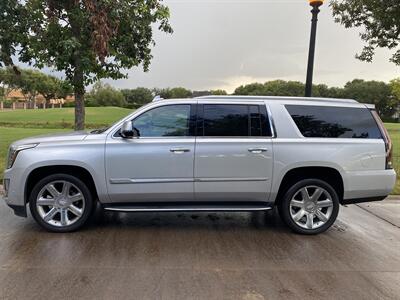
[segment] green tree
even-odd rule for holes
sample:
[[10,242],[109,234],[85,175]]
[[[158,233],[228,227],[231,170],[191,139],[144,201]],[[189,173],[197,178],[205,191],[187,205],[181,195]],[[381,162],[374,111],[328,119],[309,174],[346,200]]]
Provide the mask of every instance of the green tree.
[[400,37],[400,1],[396,0],[334,0],[330,3],[335,21],[342,24],[347,28],[358,27],[364,30],[360,35],[361,39],[367,43],[361,53],[355,57],[363,61],[371,62],[377,48],[384,48],[393,49],[394,53],[390,60],[400,66],[400,51],[399,47]]
[[226,91],[221,89],[216,89],[218,90],[211,90],[210,93],[212,95],[227,95],[227,92]]
[[370,103],[375,104],[377,110],[380,115],[385,118],[390,118],[394,113],[396,109],[396,104],[394,100],[390,86],[384,82],[376,81],[365,81],[360,79],[356,79],[352,81],[345,84],[344,91],[344,97],[347,98],[354,99],[362,103]]
[[40,78],[38,78],[37,85],[37,89],[40,94],[44,97],[46,101],[46,105],[50,105],[50,100],[60,98],[64,98],[73,91],[68,83],[53,76],[42,74]]
[[4,87],[0,86],[0,101],[3,101],[5,97],[5,92],[6,92]]
[[18,86],[22,93],[30,108],[36,107],[36,97],[39,93],[38,88],[39,83],[42,79],[44,77],[42,73],[36,70],[26,69],[22,69],[24,70],[20,70],[20,74],[18,74],[14,77],[16,81],[16,85]]
[[126,77],[123,70],[142,65],[145,71],[148,70],[152,56],[151,49],[154,44],[153,35],[154,23],[158,24],[158,29],[171,34],[172,30],[168,22],[169,12],[167,7],[161,4],[161,0],[68,0],[60,1],[52,0],[12,0],[13,5],[0,5],[0,16],[6,11],[24,16],[22,25],[15,19],[10,25],[5,22],[0,23],[0,34],[13,25],[17,32],[2,42],[2,62],[8,65],[7,59],[11,60],[11,55],[16,54],[21,61],[30,63],[39,68],[47,66],[64,72],[67,79],[73,87],[75,98],[75,130],[84,129],[84,95],[86,86],[102,78],[108,78],[117,79]]
[[104,84],[99,81],[93,87],[87,98],[93,105],[98,106],[115,106],[120,107],[124,106],[125,102],[124,96],[122,92],[112,87],[108,84]]
[[193,93],[193,92],[189,90],[182,87],[176,87],[172,88],[168,88],[160,89],[157,88],[153,89],[153,93],[157,96],[159,96],[164,99],[181,98],[188,98],[192,97]]
[[148,103],[151,102],[154,97],[152,91],[149,89],[143,87],[139,87],[135,89],[125,89],[121,90],[122,94],[124,95],[125,101],[130,108],[136,108],[143,105]]
[[235,95],[264,95],[264,85],[260,83],[253,83],[246,85],[242,85],[235,89],[234,94]]
[[1,84],[4,91],[4,96],[6,96],[13,90],[18,89],[17,76],[17,74],[13,71],[11,67],[6,67],[4,68],[0,68],[0,84]]
[[188,98],[192,97],[192,91],[189,90],[182,87],[175,87],[170,90],[170,93],[171,97],[169,98]]
[[397,78],[390,81],[390,86],[392,93],[392,94],[396,99],[398,105],[400,102],[400,78]]
[[319,84],[313,86],[313,93],[315,97],[332,98],[343,98],[344,96],[344,90],[343,88],[333,87],[329,87],[325,84]]
[[5,67],[3,66],[14,68],[14,72],[18,74],[18,69],[14,65],[12,58],[17,52],[16,50],[19,44],[21,44],[24,39],[24,36],[22,28],[24,27],[23,23],[26,19],[26,12],[23,8],[21,1],[15,0],[4,0],[0,2],[0,67]]
[[233,94],[240,95],[245,95],[280,96],[304,96],[304,84],[300,82],[294,81],[275,80],[273,81],[268,81],[263,84],[259,83],[254,83],[247,85],[238,87]]
[[[294,81],[275,80],[273,81],[268,81],[263,84],[259,83],[254,83],[238,87],[233,94],[237,95],[243,95],[266,96],[283,96],[304,97],[304,92],[305,86],[302,82]],[[313,85],[314,97],[335,98],[339,98],[343,97],[343,88],[328,87],[327,85],[323,84]]]

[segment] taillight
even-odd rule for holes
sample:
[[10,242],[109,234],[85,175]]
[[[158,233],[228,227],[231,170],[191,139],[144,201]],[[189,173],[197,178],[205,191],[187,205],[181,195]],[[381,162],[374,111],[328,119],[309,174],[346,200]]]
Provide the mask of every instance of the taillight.
[[386,128],[385,128],[383,123],[378,114],[375,110],[371,110],[371,112],[374,118],[377,123],[382,135],[385,142],[386,156],[386,169],[391,169],[393,168],[392,161],[393,148],[391,139]]

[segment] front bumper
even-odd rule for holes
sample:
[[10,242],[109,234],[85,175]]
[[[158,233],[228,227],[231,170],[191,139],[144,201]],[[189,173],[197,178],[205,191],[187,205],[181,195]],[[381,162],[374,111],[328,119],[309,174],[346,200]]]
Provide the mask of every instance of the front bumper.
[[4,175],[3,184],[5,193],[4,200],[8,206],[14,210],[15,215],[23,217],[27,217],[26,202],[24,196],[25,185],[22,183],[26,182],[23,179],[24,169],[20,168],[12,167],[14,168],[5,170]]

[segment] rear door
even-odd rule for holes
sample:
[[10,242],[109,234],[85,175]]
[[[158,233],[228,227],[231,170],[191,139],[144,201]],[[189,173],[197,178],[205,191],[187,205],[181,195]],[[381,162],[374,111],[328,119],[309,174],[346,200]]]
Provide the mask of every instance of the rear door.
[[267,201],[270,193],[272,176],[273,160],[272,138],[273,136],[265,103],[261,102],[241,103],[219,103],[207,101],[198,105],[197,133],[194,172],[195,188],[195,200],[200,201]]

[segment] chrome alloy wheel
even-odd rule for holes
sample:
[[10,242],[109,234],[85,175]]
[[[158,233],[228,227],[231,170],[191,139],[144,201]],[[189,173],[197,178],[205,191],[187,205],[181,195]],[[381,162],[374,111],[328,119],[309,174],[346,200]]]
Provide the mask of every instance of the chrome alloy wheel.
[[290,215],[294,222],[299,226],[306,229],[316,229],[324,225],[329,220],[332,215],[333,209],[332,195],[324,189],[318,186],[309,185],[301,188],[295,193],[290,202]]
[[36,205],[37,211],[41,218],[48,224],[59,227],[63,227],[71,225],[78,221],[82,216],[85,209],[85,199],[81,190],[75,185],[70,182],[61,180],[59,181],[54,181],[47,184],[42,188],[38,194],[36,201]]

